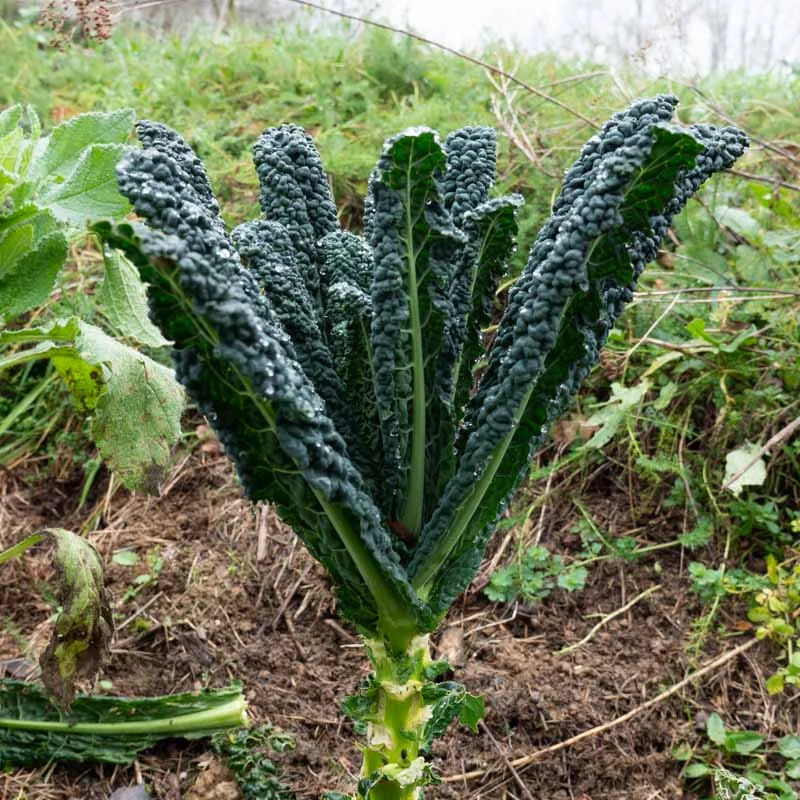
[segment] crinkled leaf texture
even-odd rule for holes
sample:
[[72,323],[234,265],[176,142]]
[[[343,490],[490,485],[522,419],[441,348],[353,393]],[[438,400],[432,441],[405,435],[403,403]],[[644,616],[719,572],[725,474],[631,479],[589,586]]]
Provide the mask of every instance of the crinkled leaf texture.
[[686,132],[667,126],[677,100],[662,96],[638,103],[613,119],[586,145],[578,162],[567,173],[551,218],[538,235],[523,273],[513,288],[490,354],[488,367],[468,405],[459,439],[459,464],[417,546],[409,568],[414,586],[436,613],[442,615],[474,575],[498,517],[522,479],[535,450],[542,443],[554,419],[563,412],[595,362],[611,328],[632,296],[633,284],[654,256],[672,218],[710,175],[731,165],[744,149],[747,140],[738,130],[696,126]]
[[496,288],[515,246],[517,198],[490,198],[496,159],[495,133],[485,128],[463,128],[441,142],[429,128],[410,129],[388,140],[370,180],[363,240],[339,230],[320,159],[309,137],[293,125],[266,130],[254,148],[265,220],[248,223],[228,236],[202,164],[175,132],[149,122],[138,125],[144,149],[127,155],[117,170],[121,190],[148,225],[101,230],[109,242],[125,249],[149,287],[151,316],[174,346],[177,375],[216,428],[251,498],[271,500],[332,575],[346,617],[401,650],[416,632],[431,630],[475,573],[492,529],[556,416],[564,410],[593,363],[646,263],[654,258],[670,221],[705,179],[732,164],[747,144],[740,131],[699,126],[684,130],[669,125],[676,99],[659,95],[615,116],[589,141],[572,169],[510,295],[479,385],[473,383],[473,366],[486,355],[481,330],[492,318]]
[[150,311],[166,336],[175,342],[174,355],[178,377],[215,426],[252,499],[270,499],[336,580],[344,614],[369,630],[384,629],[399,645],[418,628],[433,624],[426,609],[413,593],[389,534],[319,395],[297,358],[297,351],[278,321],[271,304],[261,295],[254,271],[246,270],[218,215],[202,165],[175,134],[159,125],[140,123],[140,136],[151,146],[129,154],[119,167],[120,187],[139,213],[157,229],[103,231],[107,238],[125,249],[150,287]]
[[439,384],[439,356],[453,312],[449,294],[452,260],[464,238],[442,206],[438,177],[444,172],[446,157],[435,132],[427,129],[411,129],[389,140],[369,183],[367,241],[373,252],[375,266],[372,284],[372,354],[385,460],[384,472],[393,498],[386,513],[399,520],[407,531],[417,534],[422,526],[426,497],[426,464],[438,464],[448,458],[455,432],[455,420],[447,396]]

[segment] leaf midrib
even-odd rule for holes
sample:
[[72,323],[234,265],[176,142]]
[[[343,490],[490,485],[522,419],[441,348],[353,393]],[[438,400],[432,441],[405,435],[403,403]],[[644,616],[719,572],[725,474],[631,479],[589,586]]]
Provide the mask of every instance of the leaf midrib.
[[419,302],[416,254],[414,244],[414,223],[411,216],[412,202],[411,192],[412,180],[412,158],[409,157],[406,168],[405,197],[406,246],[410,326],[411,330],[413,390],[412,395],[412,438],[407,485],[406,498],[401,521],[406,530],[417,536],[421,529],[425,474],[426,415],[427,411],[425,383],[424,355]]

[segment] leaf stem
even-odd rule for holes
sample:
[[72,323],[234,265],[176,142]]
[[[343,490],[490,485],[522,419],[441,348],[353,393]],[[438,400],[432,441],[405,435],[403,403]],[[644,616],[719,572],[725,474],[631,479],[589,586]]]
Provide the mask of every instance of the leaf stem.
[[[4,551],[0,552],[0,565],[5,563],[10,560],[21,555],[29,549],[42,541],[45,537],[43,533],[35,533],[8,549]],[[1,722],[0,727],[2,727]]]
[[120,736],[141,734],[145,735],[162,734],[183,735],[223,727],[241,727],[247,723],[246,702],[241,695],[227,703],[218,707],[165,719],[143,719],[125,722],[79,722],[6,718],[0,718],[0,729],[24,730],[81,735],[111,735]]
[[447,559],[461,537],[467,529],[472,518],[478,509],[500,466],[517,429],[520,417],[527,405],[536,385],[532,384],[522,400],[515,414],[513,423],[509,431],[495,450],[467,501],[461,506],[455,518],[422,566],[411,579],[411,584],[423,601],[427,601],[432,587],[431,582]]
[[414,618],[405,601],[383,577],[376,565],[376,561],[341,510],[328,501],[320,491],[312,487],[313,492],[323,510],[331,522],[373,597],[379,614],[379,626],[382,633],[395,650],[404,651],[418,631]]

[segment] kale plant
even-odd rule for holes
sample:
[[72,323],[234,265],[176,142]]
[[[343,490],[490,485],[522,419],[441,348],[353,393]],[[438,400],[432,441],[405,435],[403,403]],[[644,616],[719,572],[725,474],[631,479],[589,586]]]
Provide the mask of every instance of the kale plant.
[[202,162],[174,131],[149,121],[137,125],[142,149],[130,152],[118,166],[119,186],[145,224],[98,227],[108,241],[126,252],[149,285],[150,315],[173,345],[177,376],[214,426],[252,500],[269,500],[333,577],[342,616],[357,626],[375,671],[344,708],[366,733],[361,778],[353,798],[411,800],[435,779],[424,753],[455,717],[475,727],[484,707],[458,683],[437,681],[447,666],[431,659],[428,638],[475,574],[493,529],[555,418],[564,411],[591,367],[646,264],[654,258],[671,221],[707,177],[732,165],[747,145],[739,130],[698,125],[683,130],[670,123],[677,99],[659,95],[616,115],[588,142],[571,170],[516,282],[488,352],[482,330],[490,323],[498,283],[514,247],[519,197],[490,198],[496,168],[496,138],[491,128],[467,127],[441,141],[430,128],[411,128],[388,140],[368,183],[363,238],[341,230],[320,157],[308,135],[292,124],[266,130],[253,148],[264,217],[227,232]]

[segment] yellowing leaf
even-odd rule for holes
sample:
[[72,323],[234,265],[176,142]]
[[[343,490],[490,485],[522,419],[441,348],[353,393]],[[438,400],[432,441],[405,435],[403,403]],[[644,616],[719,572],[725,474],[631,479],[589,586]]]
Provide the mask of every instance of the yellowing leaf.
[[74,695],[77,681],[83,678],[91,678],[97,673],[108,655],[113,626],[112,614],[105,591],[101,559],[93,546],[82,537],[62,529],[44,529],[0,554],[0,564],[21,555],[27,550],[45,540],[55,545],[54,564],[58,573],[57,589],[61,610],[56,620],[54,633],[40,660],[42,680],[50,695],[63,707],[69,707]]
[[[155,493],[170,461],[171,451],[181,435],[180,420],[184,402],[183,390],[175,379],[173,371],[131,348],[113,339],[98,328],[74,317],[47,327],[0,332],[0,343],[13,342],[25,343],[40,342],[35,348],[20,351],[16,360],[20,363],[48,356],[69,389],[78,408],[91,416],[91,433],[101,456],[127,487],[134,490]],[[1,366],[10,366],[9,358]]]
[[56,621],[54,636],[40,660],[43,683],[62,706],[69,706],[73,697],[77,680],[94,676],[108,655],[113,626],[112,616],[103,582],[102,562],[95,548],[83,538],[62,529],[53,529],[45,532],[55,541],[56,547],[54,562],[58,572],[59,600],[63,608]]
[[78,344],[82,358],[96,369],[100,369],[107,389],[98,396],[91,424],[92,437],[97,443],[100,454],[128,487],[155,494],[170,460],[172,448],[180,437],[180,417],[184,402],[183,390],[175,380],[173,371],[109,337],[96,327],[82,323]]
[[782,673],[777,673],[769,677],[766,682],[766,687],[768,694],[773,695],[782,693],[784,689],[784,677]]

